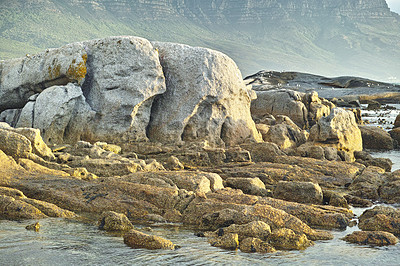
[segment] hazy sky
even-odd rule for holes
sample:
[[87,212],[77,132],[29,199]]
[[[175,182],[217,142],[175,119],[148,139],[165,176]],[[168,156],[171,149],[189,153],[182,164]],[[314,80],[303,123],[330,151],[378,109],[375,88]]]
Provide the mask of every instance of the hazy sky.
[[395,12],[400,14],[400,0],[386,0],[386,1],[388,4],[390,9]]

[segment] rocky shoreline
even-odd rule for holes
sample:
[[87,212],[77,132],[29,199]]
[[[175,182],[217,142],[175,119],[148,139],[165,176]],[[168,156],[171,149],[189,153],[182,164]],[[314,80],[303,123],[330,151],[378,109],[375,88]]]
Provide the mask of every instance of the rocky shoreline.
[[[30,57],[0,62],[0,111],[0,163],[0,219],[16,220],[55,217],[76,219],[88,213],[102,230],[124,232],[124,242],[132,248],[165,249],[177,248],[172,242],[135,229],[134,224],[175,223],[190,227],[200,236],[206,237],[212,246],[249,252],[269,253],[278,250],[301,250],[313,245],[315,240],[328,240],[333,237],[329,230],[347,228],[355,217],[349,206],[371,206],[373,202],[399,203],[399,171],[391,172],[391,160],[371,157],[365,149],[393,149],[397,147],[399,123],[389,134],[380,128],[362,125],[360,109],[339,107],[332,101],[319,97],[316,92],[302,92],[279,88],[265,91],[246,86],[234,62],[227,56],[215,51],[176,44],[151,42],[137,37],[113,37],[73,44]],[[362,231],[345,238],[346,241],[372,245],[397,244],[399,211],[393,208],[376,207],[359,217]]]

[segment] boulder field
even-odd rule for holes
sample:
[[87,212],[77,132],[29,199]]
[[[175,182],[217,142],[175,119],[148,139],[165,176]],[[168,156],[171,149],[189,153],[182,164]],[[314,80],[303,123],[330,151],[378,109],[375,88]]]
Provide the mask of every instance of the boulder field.
[[[303,93],[286,90],[256,92],[246,86],[236,65],[228,56],[213,50],[172,43],[150,42],[142,38],[121,36],[70,44],[32,56],[0,62],[0,182],[0,219],[18,220],[57,217],[72,219],[88,218],[102,230],[117,232],[131,248],[166,249],[175,250],[179,244],[135,229],[135,224],[174,223],[192,228],[198,236],[206,237],[211,246],[248,252],[270,253],[279,250],[301,250],[333,237],[329,230],[346,229],[354,215],[348,206],[370,206],[372,199],[399,204],[397,171],[391,173],[391,161],[376,159],[363,150],[363,145],[372,145],[379,134],[370,134],[363,140],[365,129],[360,130],[353,111],[340,108],[314,93]],[[360,221],[363,230],[385,231],[398,235],[395,227],[376,226],[381,219],[389,223],[398,218],[386,209],[380,213],[366,213]],[[368,233],[345,239],[351,242],[382,245],[398,241],[390,234],[390,241],[364,241]],[[387,233],[374,232],[373,237],[378,239]]]

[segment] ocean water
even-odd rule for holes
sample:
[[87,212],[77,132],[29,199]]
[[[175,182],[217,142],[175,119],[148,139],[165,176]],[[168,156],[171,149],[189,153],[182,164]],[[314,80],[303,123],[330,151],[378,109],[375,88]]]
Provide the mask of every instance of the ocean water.
[[[314,246],[304,251],[283,251],[271,254],[244,253],[240,251],[228,251],[210,246],[205,239],[194,236],[192,231],[178,226],[170,227],[156,227],[151,234],[162,236],[181,246],[181,248],[173,251],[160,250],[156,251],[130,248],[123,243],[122,237],[109,234],[100,230],[94,225],[50,218],[39,221],[42,226],[39,232],[25,230],[25,226],[35,221],[16,222],[12,221],[0,221],[0,265],[138,265],[379,265],[398,265],[400,260],[400,245],[385,247],[375,247],[361,246],[344,242],[341,238],[359,228],[355,227],[349,228],[344,231],[333,231],[335,238],[329,241],[316,241]],[[363,209],[355,209],[355,213],[362,213]]]

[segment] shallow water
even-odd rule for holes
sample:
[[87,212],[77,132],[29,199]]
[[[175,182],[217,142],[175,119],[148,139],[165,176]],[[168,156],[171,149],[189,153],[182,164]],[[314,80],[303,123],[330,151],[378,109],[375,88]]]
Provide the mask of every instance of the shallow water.
[[[400,260],[400,245],[379,248],[360,246],[347,243],[339,239],[357,229],[357,227],[349,228],[345,231],[333,231],[335,239],[330,241],[317,241],[316,245],[304,251],[286,251],[273,254],[248,254],[237,251],[228,251],[212,247],[208,244],[205,238],[196,237],[191,230],[178,227],[163,227],[154,228],[152,234],[160,235],[182,247],[176,251],[153,251],[138,249],[132,249],[124,245],[122,237],[114,236],[98,230],[96,226],[59,219],[50,218],[39,221],[42,226],[39,232],[27,231],[25,226],[35,221],[14,222],[10,221],[0,221],[0,265],[161,265],[251,265],[374,265],[378,264],[385,265],[396,265]],[[355,209],[354,213],[362,213],[363,209]]]

